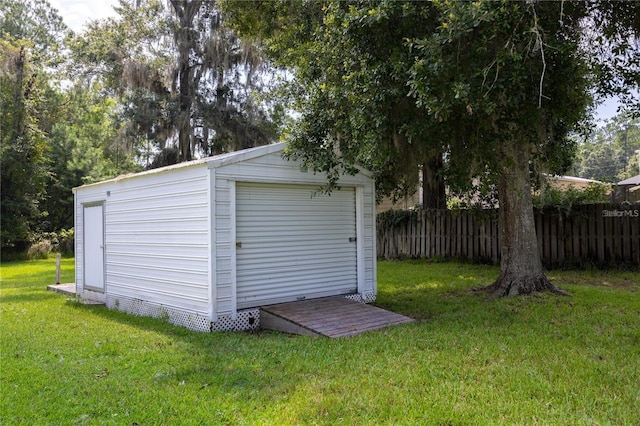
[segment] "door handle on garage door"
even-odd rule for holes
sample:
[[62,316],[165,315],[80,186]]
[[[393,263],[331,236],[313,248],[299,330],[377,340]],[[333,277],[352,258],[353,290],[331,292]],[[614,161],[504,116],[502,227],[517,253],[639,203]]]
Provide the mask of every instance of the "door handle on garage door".
[[350,237],[349,240],[349,242],[356,242],[357,240],[357,238],[355,237]]
[[242,242],[236,242],[236,248],[242,248]]

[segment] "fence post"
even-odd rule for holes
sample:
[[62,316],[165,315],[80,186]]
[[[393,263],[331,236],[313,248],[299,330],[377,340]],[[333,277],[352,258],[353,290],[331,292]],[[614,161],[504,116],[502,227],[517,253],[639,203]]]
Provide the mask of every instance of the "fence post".
[[61,255],[62,254],[58,253],[56,255],[56,277],[55,284],[58,285],[62,282],[60,282],[61,270]]

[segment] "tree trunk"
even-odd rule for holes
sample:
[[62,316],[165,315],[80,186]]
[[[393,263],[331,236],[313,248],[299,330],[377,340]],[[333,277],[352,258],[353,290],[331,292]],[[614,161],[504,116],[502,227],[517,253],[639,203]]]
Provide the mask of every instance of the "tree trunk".
[[178,127],[179,155],[180,155],[179,161],[189,161],[192,159],[191,140],[191,110],[193,100],[191,96],[190,89],[189,68],[187,55],[180,55],[184,62],[180,66],[179,106]]
[[179,85],[178,90],[178,96],[179,114],[177,120],[179,162],[192,160],[192,147],[191,122],[193,99],[191,91],[192,80],[190,54],[192,46],[191,39],[193,31],[193,20],[201,4],[199,1],[190,1],[170,0],[173,8],[179,20],[179,26],[176,30],[174,38],[178,51],[178,62],[177,66],[178,70],[177,76]]
[[423,189],[422,200],[423,209],[447,209],[446,205],[445,184],[440,172],[444,166],[441,152],[436,154],[437,155],[428,156],[423,164],[422,171],[422,185]]
[[499,199],[499,217],[501,253],[501,271],[497,280],[487,288],[491,293],[490,298],[528,294],[545,291],[566,295],[563,291],[552,284],[545,275],[540,258],[535,227],[529,171],[529,156],[528,147],[524,144],[513,143],[505,152],[503,164],[504,170],[499,179],[498,185]]

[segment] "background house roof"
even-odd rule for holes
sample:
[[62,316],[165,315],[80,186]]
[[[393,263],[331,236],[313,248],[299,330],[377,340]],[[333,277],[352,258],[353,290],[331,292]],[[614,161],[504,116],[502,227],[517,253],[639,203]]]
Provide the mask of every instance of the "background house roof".
[[640,185],[640,175],[635,175],[637,176],[634,176],[625,180],[618,182],[618,185]]

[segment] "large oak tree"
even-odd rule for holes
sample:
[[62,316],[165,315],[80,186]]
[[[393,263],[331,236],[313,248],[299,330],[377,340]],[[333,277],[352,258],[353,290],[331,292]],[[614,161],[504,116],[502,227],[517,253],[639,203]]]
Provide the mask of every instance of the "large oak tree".
[[[531,183],[534,173],[560,170],[570,164],[574,146],[568,134],[580,129],[593,103],[593,93],[627,95],[634,84],[637,88],[640,67],[636,38],[640,4],[629,2],[450,1],[402,2],[389,1],[261,2],[246,5],[229,1],[224,4],[242,32],[261,35],[272,52],[293,75],[290,89],[301,116],[289,133],[291,155],[303,159],[317,170],[327,172],[333,180],[359,162],[379,170],[398,170],[389,164],[409,165],[396,147],[401,146],[415,154],[413,142],[423,147],[447,152],[445,168],[449,181],[459,187],[477,177],[498,186],[502,253],[500,276],[490,288],[492,296],[510,296],[548,290],[563,293],[547,279],[540,261],[532,210]],[[394,118],[411,114],[422,119],[419,125]]]

